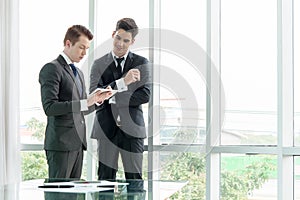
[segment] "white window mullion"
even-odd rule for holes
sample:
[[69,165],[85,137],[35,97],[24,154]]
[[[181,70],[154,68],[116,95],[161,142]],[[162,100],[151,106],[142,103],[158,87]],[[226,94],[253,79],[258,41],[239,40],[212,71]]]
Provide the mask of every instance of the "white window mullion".
[[[96,176],[96,171],[97,163],[98,159],[95,159],[97,154],[96,149],[96,145],[95,141],[90,138],[89,135],[91,129],[92,129],[94,113],[90,115],[86,116],[87,122],[87,149],[86,156],[87,180],[93,180]],[[89,27],[90,29],[94,34],[95,30],[95,8],[96,8],[95,4],[95,0],[89,0]],[[91,67],[94,60],[94,54],[90,54],[88,57],[88,75],[90,75],[90,65]],[[90,49],[94,49],[95,47],[95,42],[92,42],[90,48]],[[86,78],[86,81],[88,81],[87,85],[89,85],[89,80],[90,79]],[[96,152],[96,154],[93,153]]]
[[293,104],[293,0],[278,0],[277,13],[277,49],[278,55],[277,57],[278,75],[278,142],[278,181],[277,188],[278,186],[278,199],[293,199],[294,194],[293,179],[294,175],[293,164],[293,155],[284,155],[283,152],[284,147],[289,147],[293,146],[293,115],[294,111]]
[[221,91],[219,86],[221,85],[219,73],[220,65],[220,0],[208,0],[207,3],[207,55],[208,53],[207,62],[207,86],[208,90],[207,95],[207,114],[206,118],[207,122],[206,128],[207,126],[206,153],[206,199],[220,199],[220,154],[211,151],[214,147],[220,145],[221,121],[222,112],[221,111],[221,104],[220,102],[225,99],[221,99]]

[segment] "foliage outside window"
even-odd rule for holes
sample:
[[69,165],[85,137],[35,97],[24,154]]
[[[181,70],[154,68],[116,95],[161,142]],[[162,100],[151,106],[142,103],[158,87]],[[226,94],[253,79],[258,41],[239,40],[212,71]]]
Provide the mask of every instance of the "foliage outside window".
[[[250,161],[243,165],[244,162],[243,157],[227,157],[222,160],[223,169],[221,173],[221,199],[224,200],[238,199],[243,200],[247,200],[253,190],[258,189],[273,175],[276,164],[269,156],[255,156],[255,159],[249,159]],[[181,199],[183,200],[188,199],[205,199],[206,178],[205,167],[205,156],[198,153],[184,152],[179,152],[174,154],[173,154],[167,159],[166,163],[170,163],[165,167],[161,173],[161,178],[164,180],[187,180],[189,181],[188,185],[179,192],[172,196],[172,199],[176,200]],[[182,137],[183,132],[181,129],[180,134],[174,132],[174,137],[178,136]],[[231,164],[239,167],[232,168]],[[187,134],[192,133],[188,129]]]
[[22,163],[22,179],[23,181],[35,179],[42,179],[47,177],[48,176],[47,169],[47,164],[44,152],[23,152],[21,153]]

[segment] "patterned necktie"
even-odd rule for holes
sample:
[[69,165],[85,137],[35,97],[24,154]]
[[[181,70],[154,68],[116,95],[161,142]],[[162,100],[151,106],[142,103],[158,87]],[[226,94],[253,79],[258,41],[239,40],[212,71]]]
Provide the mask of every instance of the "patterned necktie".
[[116,58],[117,64],[118,62],[117,68],[118,78],[121,78],[122,76],[122,68],[121,63],[124,59],[124,57],[120,58]]

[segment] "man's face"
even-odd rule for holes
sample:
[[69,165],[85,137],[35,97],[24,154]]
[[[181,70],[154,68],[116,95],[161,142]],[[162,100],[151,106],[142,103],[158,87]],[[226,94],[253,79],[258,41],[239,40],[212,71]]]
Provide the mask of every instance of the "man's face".
[[77,62],[77,63],[81,61],[82,59],[86,54],[88,49],[89,49],[90,45],[90,41],[87,36],[82,35],[79,37],[79,41],[77,41],[73,46],[72,44],[68,39],[66,42],[65,49],[65,53],[68,55],[72,62]]
[[123,29],[119,29],[119,30],[114,32],[112,36],[113,38],[113,50],[114,54],[120,57],[124,56],[128,50],[129,47],[134,43],[134,39],[132,38],[132,34],[129,32],[127,32]]

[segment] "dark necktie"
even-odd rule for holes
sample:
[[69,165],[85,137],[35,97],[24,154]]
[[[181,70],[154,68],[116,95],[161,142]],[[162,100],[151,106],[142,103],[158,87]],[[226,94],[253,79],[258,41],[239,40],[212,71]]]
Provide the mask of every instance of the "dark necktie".
[[76,78],[77,75],[77,70],[74,64],[72,63],[71,62],[70,66],[72,69],[73,73]]
[[77,76],[78,74],[78,72],[74,64],[72,63],[70,64],[69,64],[72,69],[73,73],[75,77],[75,83],[80,95],[81,98],[83,94],[82,93],[83,91],[81,82],[79,76]]
[[116,58],[116,60],[118,64],[117,63],[117,68],[118,78],[121,78],[122,76],[122,68],[121,63],[124,59],[124,57],[120,58]]

